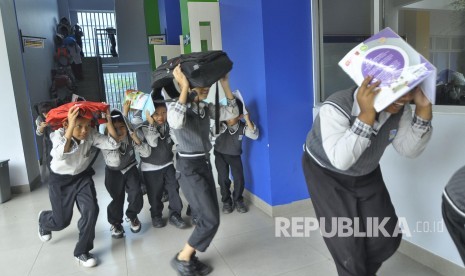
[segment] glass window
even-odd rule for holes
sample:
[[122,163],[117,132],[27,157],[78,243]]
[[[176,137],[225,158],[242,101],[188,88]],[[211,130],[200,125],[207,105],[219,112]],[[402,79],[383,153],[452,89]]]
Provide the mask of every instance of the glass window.
[[111,108],[115,108],[121,110],[124,102],[125,95],[125,91],[129,89],[137,90],[137,72],[127,72],[123,73],[103,73],[105,89],[106,97],[106,101],[110,106]]
[[315,70],[319,73],[316,90],[320,92],[319,102],[323,101],[334,92],[356,85],[344,72],[337,64],[345,55],[350,50],[355,46],[369,37],[372,33],[372,21],[371,10],[372,5],[367,5],[367,1],[363,0],[317,0],[313,4],[318,3],[319,15],[317,21],[319,34],[317,39],[319,47],[319,52],[317,61],[319,65]]
[[438,71],[437,81],[436,100],[436,105],[465,105],[465,80],[464,76],[465,68],[465,61],[464,57],[465,49],[465,1],[441,0],[405,1],[393,1],[385,0],[384,16],[385,20],[385,26],[390,27],[396,31],[402,36],[406,36],[408,43],[412,46],[435,65]]
[[344,0],[312,0],[314,24],[315,54],[316,67],[315,68],[316,98],[317,103],[325,100],[328,96],[337,91],[356,84],[341,70],[337,64],[348,51],[374,33],[388,26],[395,31],[426,58],[438,68],[436,105],[465,105],[465,0],[373,0],[367,6],[367,1],[359,0],[348,1]]
[[77,12],[78,21],[84,34],[82,38],[83,45],[82,50],[85,56],[97,56],[96,44],[99,47],[98,52],[99,56],[106,57],[115,56],[117,43],[115,35],[113,34],[115,49],[112,49],[110,34],[109,30],[113,30],[116,25],[114,12]]

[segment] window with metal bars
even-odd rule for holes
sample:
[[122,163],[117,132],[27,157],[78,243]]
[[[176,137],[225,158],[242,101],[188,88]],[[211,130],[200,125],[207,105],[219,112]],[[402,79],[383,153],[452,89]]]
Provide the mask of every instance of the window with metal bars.
[[124,102],[125,95],[125,91],[129,89],[137,90],[137,81],[136,72],[127,72],[125,73],[104,73],[104,80],[106,96],[107,103],[109,104],[111,108],[116,108],[122,111],[122,106]]
[[[81,27],[84,34],[82,38],[83,45],[82,49],[85,56],[97,56],[96,42],[99,46],[99,49],[102,49],[102,45],[106,45],[109,43],[107,36],[96,35],[96,30],[104,30],[107,28],[113,28],[116,26],[115,21],[115,16],[114,12],[77,12],[78,21]],[[95,39],[97,36],[97,40]]]

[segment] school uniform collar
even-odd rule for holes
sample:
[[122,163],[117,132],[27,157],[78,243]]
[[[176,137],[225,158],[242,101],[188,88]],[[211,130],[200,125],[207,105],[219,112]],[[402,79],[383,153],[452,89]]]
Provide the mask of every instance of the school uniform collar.
[[129,142],[128,135],[126,135],[124,139],[120,141],[122,145],[123,144],[129,144]]
[[155,126],[160,135],[160,138],[163,139],[165,138],[167,130],[167,124],[166,122],[160,125],[157,125]]
[[71,137],[71,141],[77,146],[78,146],[86,142],[87,138],[83,140],[79,140],[79,141],[73,137]]
[[220,126],[220,132],[221,134],[226,132],[227,131],[231,134],[229,135],[233,135],[238,131],[239,127],[239,122],[232,126],[228,126],[227,123],[223,122],[222,122]]
[[196,114],[199,114],[200,112],[200,117],[203,118],[204,118],[206,113],[205,110],[205,106],[208,104],[202,101],[198,103],[192,102],[193,103],[188,103],[188,107],[192,109],[191,110]]
[[236,133],[238,131],[239,127],[239,122],[237,122],[237,123],[231,126],[227,126],[228,128],[229,133],[232,135]]
[[125,155],[127,151],[129,144],[129,139],[127,135],[121,142],[120,140],[121,144],[119,148],[119,151],[121,155]]

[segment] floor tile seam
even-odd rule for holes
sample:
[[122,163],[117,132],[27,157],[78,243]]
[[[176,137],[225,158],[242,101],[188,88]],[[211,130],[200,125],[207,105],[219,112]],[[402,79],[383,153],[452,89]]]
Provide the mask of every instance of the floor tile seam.
[[237,275],[221,253],[219,249],[212,243],[212,245],[218,253],[221,258],[224,262],[228,268],[234,276],[238,276]]
[[[326,259],[330,261],[333,261],[333,259],[326,256],[322,251],[323,250],[317,249],[319,248],[314,247],[312,243],[308,243],[309,246],[320,255],[321,255]],[[322,244],[326,246],[326,244],[324,243]]]
[[124,243],[124,258],[126,270],[126,275],[129,276],[128,258],[127,257],[127,244],[128,240],[126,239],[125,238],[123,245]]
[[32,272],[35,265],[37,261],[41,251],[44,245],[44,243],[42,243],[34,259],[34,261],[31,266],[29,270],[27,275],[31,275]]

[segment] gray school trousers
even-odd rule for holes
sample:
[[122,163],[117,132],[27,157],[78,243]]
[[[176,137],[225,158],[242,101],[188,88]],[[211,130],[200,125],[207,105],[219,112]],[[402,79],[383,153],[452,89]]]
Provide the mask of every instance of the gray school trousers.
[[128,205],[125,213],[128,219],[135,219],[142,209],[143,205],[143,197],[141,188],[139,172],[137,166],[134,166],[124,174],[119,170],[113,170],[105,166],[105,186],[112,199],[107,208],[107,219],[110,224],[121,224],[123,221],[124,201],[127,193],[127,197]]
[[456,210],[462,211],[456,207],[454,208],[448,200],[443,195],[442,200],[442,213],[445,224],[450,235],[455,244],[464,264],[465,264],[465,243],[464,245],[465,237],[465,217],[460,213]]
[[147,189],[147,196],[150,206],[151,206],[150,211],[152,218],[157,217],[161,217],[164,206],[162,200],[163,192],[165,189],[168,193],[169,202],[168,206],[169,210],[169,217],[176,213],[180,215],[183,207],[181,199],[179,193],[179,185],[175,175],[175,169],[173,163],[161,169],[152,171],[144,171],[142,172],[145,184]]
[[215,183],[210,162],[205,156],[188,158],[177,155],[177,169],[176,176],[183,192],[190,206],[198,221],[191,235],[188,240],[188,244],[197,250],[203,252],[207,249],[214,237],[218,229],[220,221],[218,200],[216,190]]
[[[215,164],[218,174],[218,180],[221,190],[222,202],[231,204],[234,202],[241,201],[243,200],[244,182],[243,163],[242,165],[241,155],[233,155],[223,154],[214,150],[215,160]],[[232,201],[231,200],[231,190],[230,192],[231,181],[229,175],[230,169],[231,167],[231,173],[233,177],[234,183],[234,187]]]
[[[324,230],[324,240],[334,260],[339,276],[374,276],[384,261],[394,254],[400,244],[402,235],[398,230],[397,222],[398,220],[388,192],[384,183],[379,166],[372,172],[366,175],[357,177],[340,174],[319,166],[305,151],[302,161],[303,170],[314,209],[320,225],[320,230]],[[365,237],[354,235],[345,236],[338,228],[337,221],[350,219],[353,226],[356,222],[360,233],[366,233]],[[375,235],[375,220],[379,221],[379,225],[388,235],[380,231]],[[381,225],[384,220],[388,220],[385,224]],[[324,225],[322,225],[322,218],[324,218]],[[355,233],[355,225],[353,229]]]
[[81,215],[81,217],[78,222],[79,237],[74,252],[74,257],[88,252],[93,249],[93,243],[95,236],[95,227],[99,211],[94,183],[92,177],[93,169],[89,169],[77,175],[60,175],[50,171],[49,186],[49,194],[52,210],[42,212],[39,219],[39,223],[43,229],[51,231],[59,231],[70,225],[73,213],[74,204],[75,202]]

